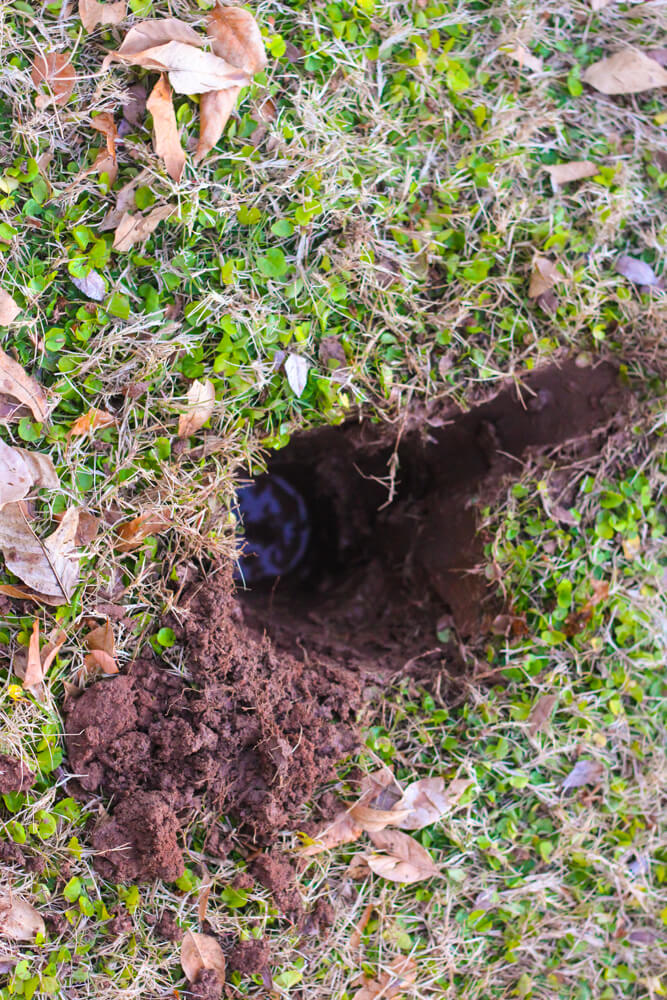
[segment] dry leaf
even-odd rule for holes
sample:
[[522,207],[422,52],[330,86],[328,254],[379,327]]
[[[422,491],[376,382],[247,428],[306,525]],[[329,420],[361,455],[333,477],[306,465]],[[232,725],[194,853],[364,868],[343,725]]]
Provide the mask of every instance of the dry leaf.
[[121,252],[128,251],[136,243],[148,238],[157,227],[160,222],[172,215],[175,210],[174,206],[164,205],[152,209],[151,211],[144,215],[139,214],[131,215],[126,211],[122,216],[117,227],[113,243],[113,248]]
[[200,974],[205,969],[214,970],[217,974],[221,988],[225,981],[225,959],[221,948],[215,938],[209,935],[187,930],[184,936],[181,947],[180,960],[184,972],[190,983],[195,982]]
[[86,31],[91,32],[99,25],[116,25],[122,22],[127,15],[127,7],[126,0],[117,0],[111,3],[102,3],[97,0],[79,0],[79,16]]
[[122,110],[124,119],[131,124],[137,126],[143,121],[144,114],[146,107],[147,95],[145,87],[141,84],[134,84],[127,88],[126,97],[123,101]]
[[107,288],[105,279],[95,271],[91,270],[85,277],[81,278],[71,277],[71,280],[75,287],[87,297],[94,301],[103,301],[107,293]]
[[544,168],[549,172],[554,190],[563,184],[593,176],[599,172],[597,166],[589,160],[583,161],[573,161],[566,163],[550,165]]
[[301,396],[306,386],[308,373],[310,367],[309,363],[303,356],[295,354],[289,354],[285,362],[285,371],[289,385],[297,397]]
[[108,619],[105,624],[92,629],[86,636],[85,641],[90,652],[85,656],[84,661],[87,670],[90,674],[98,667],[107,675],[117,674],[119,669],[115,659],[115,640],[111,623]]
[[24,498],[28,493],[33,481],[31,473],[19,450],[9,446],[0,439],[0,510],[4,504],[18,501]]
[[404,992],[406,988],[416,981],[417,962],[410,956],[397,956],[380,975],[378,979],[366,981],[362,988],[353,995],[352,1000],[397,1000]]
[[60,485],[60,481],[55,469],[53,462],[49,455],[30,451],[20,448],[15,448],[14,451],[19,453],[28,469],[29,473],[31,477],[32,485],[38,488],[58,489]]
[[659,62],[637,49],[624,49],[607,58],[594,63],[585,70],[581,77],[582,81],[607,95],[638,93],[654,88],[667,86],[667,69],[663,68]]
[[405,818],[397,824],[401,829],[418,830],[437,821],[450,811],[471,783],[469,779],[454,779],[447,788],[444,779],[435,777],[418,780],[407,787],[401,800],[397,803],[396,809],[405,811]]
[[0,289],[0,325],[5,326],[9,326],[14,320],[22,309],[6,291]]
[[310,857],[339,846],[343,844],[355,841],[360,837],[363,831],[361,826],[355,822],[348,811],[342,811],[335,817],[333,821],[322,828],[313,838],[314,842],[306,846],[299,851],[300,855],[304,857]]
[[622,275],[635,284],[642,286],[655,286],[660,285],[660,280],[655,273],[652,267],[643,261],[626,255],[622,255],[616,260],[615,267],[616,272]]
[[608,5],[613,0],[590,0],[592,11],[596,12],[602,9]]
[[[207,33],[211,39],[213,52],[217,56],[251,76],[263,69],[267,61],[261,34],[256,22],[250,13],[240,7],[222,7],[218,5],[210,13],[207,25]],[[200,135],[194,162],[199,162],[218,142],[240,93],[240,86],[203,95],[200,101]]]
[[37,934],[45,934],[46,929],[44,921],[36,909],[23,900],[10,893],[3,893],[0,897],[0,936],[19,941],[32,941]]
[[135,191],[137,187],[148,181],[151,176],[150,171],[145,169],[120,188],[117,194],[115,207],[109,210],[99,225],[100,231],[106,231],[117,228],[125,214],[136,209]]
[[195,380],[190,387],[187,394],[188,410],[179,417],[178,430],[178,436],[182,438],[190,436],[200,429],[211,416],[215,405],[215,390],[212,382],[208,379],[203,382]]
[[397,781],[391,769],[385,765],[378,770],[364,776],[360,786],[361,795],[358,801],[363,805],[372,806],[377,809],[392,809],[403,796],[403,789]]
[[[35,106],[41,110],[51,103],[58,105],[64,105],[73,91],[76,78],[74,69],[71,63],[71,52],[47,54],[40,52],[35,57],[32,68],[31,77],[34,87],[41,91],[35,98]],[[44,87],[48,88],[48,93],[43,92]]]
[[108,112],[102,112],[91,119],[92,128],[104,135],[106,139],[106,148],[108,155],[112,158],[115,164],[116,156],[116,142],[118,135],[114,119],[112,114]]
[[409,809],[395,807],[388,810],[375,809],[358,803],[350,807],[349,813],[353,820],[367,833],[380,831],[389,826],[402,826],[409,814]]
[[354,929],[349,941],[349,946],[350,950],[355,951],[360,947],[363,932],[369,921],[375,907],[375,903],[369,903],[365,908],[361,917]]
[[119,551],[126,552],[138,547],[147,537],[164,531],[169,525],[169,520],[163,515],[155,512],[140,515],[122,524],[118,531],[119,541],[115,546]]
[[189,45],[202,47],[204,41],[201,35],[185,22],[174,18],[147,19],[130,29],[122,42],[119,51],[127,56],[139,53],[149,48],[165,44],[171,41],[179,41]]
[[534,263],[528,293],[529,298],[536,298],[547,292],[557,283],[563,279],[558,271],[555,263],[548,258],[542,257],[537,257]]
[[154,151],[164,160],[168,175],[176,182],[180,181],[185,165],[185,153],[181,145],[173,104],[171,90],[166,76],[162,74],[152,91],[146,105],[147,109],[153,116],[154,136]]
[[372,843],[385,854],[372,854],[365,856],[369,866],[374,873],[387,879],[405,884],[409,884],[440,875],[439,870],[426,850],[413,838],[397,830],[385,830],[369,834]]
[[0,347],[0,393],[10,396],[29,407],[36,421],[43,422],[47,420],[48,414],[46,395],[41,385],[24,371],[21,366],[10,357]]
[[81,436],[116,424],[116,418],[111,414],[103,410],[92,408],[92,409],[78,417],[72,424],[69,431],[69,437]]
[[44,677],[40,653],[39,621],[35,619],[29,644],[27,659],[27,668],[22,683],[24,689],[36,688],[43,681]]
[[542,60],[538,57],[533,55],[522,43],[518,42],[511,47],[501,49],[504,53],[512,58],[520,64],[520,68],[525,67],[534,72],[542,72],[543,68]]
[[545,695],[540,697],[533,707],[528,718],[528,728],[530,736],[534,736],[545,728],[550,719],[554,707],[558,699],[556,695]]
[[41,651],[42,669],[43,676],[45,675],[55,658],[57,654],[64,644],[66,640],[66,633],[62,630],[58,630],[44,647]]
[[0,549],[3,553],[7,568],[36,592],[35,599],[44,599],[53,604],[66,603],[71,597],[79,577],[78,557],[75,552],[75,542],[79,511],[73,507],[66,512],[58,528],[42,542],[29,524],[24,503],[17,502],[5,505],[0,512]]
[[576,763],[574,767],[563,781],[562,786],[563,790],[568,790],[581,787],[587,784],[594,784],[598,783],[604,773],[604,766],[600,761],[586,760],[581,760]]

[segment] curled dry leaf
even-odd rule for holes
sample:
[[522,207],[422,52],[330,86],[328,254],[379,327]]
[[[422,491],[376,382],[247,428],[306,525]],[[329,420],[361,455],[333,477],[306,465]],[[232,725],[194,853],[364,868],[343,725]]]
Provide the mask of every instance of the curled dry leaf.
[[535,259],[528,292],[529,298],[537,298],[547,292],[557,283],[563,278],[558,271],[555,263],[548,258],[544,257],[539,257]]
[[566,163],[549,165],[544,168],[549,172],[554,190],[563,184],[593,176],[599,172],[597,166],[589,160],[584,161],[573,161]]
[[122,22],[127,15],[127,5],[126,0],[119,0],[109,3],[103,3],[98,0],[79,0],[79,16],[86,31],[91,32],[99,25],[116,25]]
[[0,897],[0,936],[17,941],[32,941],[37,934],[45,934],[45,926],[44,921],[36,909],[28,903],[11,893],[4,892]]
[[124,119],[132,125],[138,126],[143,120],[147,99],[147,93],[145,87],[141,84],[134,84],[129,87],[123,100],[122,109]]
[[0,549],[3,553],[7,568],[32,589],[34,599],[57,605],[69,602],[79,577],[78,557],[75,551],[79,511],[74,508],[67,510],[57,529],[43,541],[35,534],[30,524],[24,502],[5,504],[0,513]]
[[352,1000],[397,1000],[404,992],[406,988],[414,983],[416,979],[417,963],[411,956],[397,956],[376,979],[367,979],[362,987],[353,996]]
[[615,271],[635,284],[642,286],[658,286],[661,282],[652,267],[643,261],[624,254],[619,257],[615,264]]
[[0,325],[5,326],[9,326],[14,320],[21,310],[21,309],[11,296],[4,290],[0,289]]
[[348,944],[351,951],[355,951],[360,947],[362,935],[366,927],[375,908],[375,904],[371,902],[365,908],[351,936]]
[[109,156],[115,161],[116,157],[116,142],[118,135],[114,119],[112,114],[108,112],[102,112],[91,119],[92,128],[104,135],[106,140],[106,149]]
[[76,78],[74,69],[71,63],[71,52],[51,53],[45,53],[39,52],[34,59],[31,76],[34,87],[40,91],[35,98],[36,107],[42,109],[52,103],[64,106],[73,91]]
[[362,830],[370,833],[382,830],[389,826],[402,826],[409,814],[409,809],[394,807],[388,810],[377,809],[357,803],[350,808],[350,814],[353,820],[361,826]]
[[153,117],[154,137],[154,147],[156,154],[164,160],[168,175],[176,182],[180,181],[185,165],[185,153],[181,145],[172,98],[172,93],[166,76],[162,74],[158,80],[149,97],[146,106]]
[[81,278],[71,277],[71,281],[80,292],[93,301],[103,301],[107,292],[107,287],[105,279],[96,271],[92,270],[85,277]]
[[602,93],[609,95],[636,93],[659,87],[667,86],[667,71],[659,62],[637,49],[624,49],[607,58],[595,62],[585,70],[581,77],[583,81]]
[[248,75],[212,53],[202,51],[203,38],[188,25],[176,19],[168,18],[152,21],[146,21],[130,30],[118,50],[108,55],[104,62],[105,68],[113,58],[132,65],[168,73],[170,83],[178,93],[199,94],[231,87],[243,87],[248,81]]
[[426,850],[413,838],[397,830],[385,830],[369,834],[373,846],[386,853],[366,855],[366,861],[374,873],[389,880],[405,884],[409,884],[440,875],[439,870]]
[[[218,5],[211,11],[207,24],[207,34],[211,40],[213,52],[217,56],[251,76],[263,69],[267,61],[261,34],[256,22],[250,13],[239,7],[223,7]],[[236,104],[241,87],[234,87],[202,95],[200,102],[200,135],[194,162],[199,162],[218,142],[231,113]]]
[[44,676],[40,653],[39,621],[35,619],[29,644],[27,658],[27,668],[22,683],[24,689],[33,689],[38,687],[43,680]]
[[180,961],[184,972],[190,983],[196,982],[201,972],[206,969],[215,971],[222,987],[225,981],[225,959],[221,948],[215,938],[210,935],[194,932],[188,930],[184,935],[181,946]]
[[97,668],[101,669],[104,673],[110,675],[118,673],[118,666],[115,659],[115,640],[111,623],[107,620],[105,624],[92,629],[86,636],[85,641],[90,652],[83,659],[88,672],[92,672]]
[[595,784],[599,782],[603,775],[605,769],[603,764],[599,761],[587,760],[581,760],[576,763],[574,767],[562,782],[563,791],[581,787],[588,784]]
[[557,695],[545,695],[540,697],[533,707],[528,718],[528,727],[530,735],[534,736],[545,728],[551,717],[553,709],[557,701]]
[[165,205],[154,208],[146,214],[131,214],[124,212],[118,223],[112,247],[120,252],[128,251],[136,243],[148,238],[162,221],[172,215],[175,210],[174,206]]
[[178,436],[182,438],[190,436],[200,429],[211,416],[215,406],[215,390],[213,384],[210,380],[201,381],[195,380],[190,387],[187,394],[188,410],[179,417],[178,430]]
[[158,534],[166,529],[170,523],[167,517],[158,512],[151,512],[142,514],[121,525],[118,531],[118,541],[115,547],[122,552],[127,552],[139,546],[148,537],[154,534]]
[[525,67],[534,72],[542,72],[543,68],[542,60],[538,57],[534,55],[520,42],[508,47],[503,47],[502,51],[513,59],[518,62],[521,68]]
[[0,440],[0,510],[4,504],[23,499],[27,494],[32,484],[32,476],[19,450],[7,445],[4,441]]
[[312,842],[300,849],[299,854],[304,857],[314,856],[324,851],[333,849],[343,844],[356,841],[361,835],[363,831],[361,826],[355,822],[348,811],[342,811],[329,823],[314,835]]
[[452,809],[471,783],[469,779],[455,779],[447,787],[443,778],[434,777],[421,779],[408,786],[396,809],[405,812],[405,818],[397,824],[401,829],[417,830],[436,822]]
[[0,347],[0,393],[15,399],[20,403],[29,407],[35,420],[39,422],[45,422],[48,417],[48,411],[46,395],[41,385],[31,376],[27,375],[20,365],[11,358]]
[[111,414],[106,411],[94,408],[91,409],[74,420],[70,428],[69,433],[70,438],[94,433],[95,430],[102,429],[116,424],[116,418]]
[[301,396],[306,386],[308,373],[310,367],[309,363],[303,356],[295,354],[289,354],[285,362],[285,371],[289,385],[297,397]]

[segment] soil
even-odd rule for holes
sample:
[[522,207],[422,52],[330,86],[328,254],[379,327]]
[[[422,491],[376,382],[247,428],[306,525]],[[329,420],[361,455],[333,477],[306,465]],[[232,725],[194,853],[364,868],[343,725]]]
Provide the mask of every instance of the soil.
[[234,946],[229,955],[227,961],[229,968],[237,971],[244,975],[260,974],[268,967],[270,959],[270,944],[264,939],[251,939],[244,941],[240,941]]
[[[594,451],[623,414],[628,396],[609,363],[592,368],[570,363],[534,374],[466,413],[440,407],[409,413],[401,426],[355,423],[298,434],[272,461],[267,472],[239,494],[239,512],[246,522],[246,548],[240,566],[254,588],[235,595],[231,572],[218,570],[183,597],[170,622],[183,649],[187,677],[144,655],[123,675],[101,680],[66,705],[68,759],[82,798],[103,791],[113,811],[99,822],[92,835],[98,870],[113,882],[175,878],[182,872],[181,831],[203,807],[225,814],[255,846],[270,846],[280,829],[293,828],[300,809],[357,744],[356,722],[364,682],[423,657],[435,668],[455,653],[436,639],[436,623],[446,618],[463,638],[485,631],[500,609],[483,569],[483,541],[477,530],[479,509],[492,501],[528,457],[570,441],[570,456]],[[297,924],[304,919],[291,865],[271,851],[253,860],[251,873],[274,894],[278,907]]]
[[35,781],[35,776],[20,759],[4,753],[0,753],[0,794],[7,794],[15,792],[24,792],[31,788]]

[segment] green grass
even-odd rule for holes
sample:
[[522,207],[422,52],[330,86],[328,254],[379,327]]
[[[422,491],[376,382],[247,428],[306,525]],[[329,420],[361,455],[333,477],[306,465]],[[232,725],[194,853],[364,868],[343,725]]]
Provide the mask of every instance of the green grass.
[[[47,385],[57,404],[48,428],[26,419],[3,430],[3,439],[50,452],[61,478],[62,492],[45,498],[44,523],[72,502],[121,517],[160,507],[173,519],[171,532],[120,558],[107,531],[98,535],[83,563],[82,582],[70,606],[39,614],[45,632],[57,621],[69,637],[50,673],[44,705],[20,693],[10,662],[27,646],[34,608],[2,621],[2,749],[15,749],[40,773],[39,784],[26,796],[5,796],[4,834],[46,859],[42,875],[7,866],[12,886],[46,913],[64,915],[61,932],[27,948],[0,996],[157,997],[185,988],[176,947],[158,940],[150,927],[165,907],[195,928],[199,885],[213,877],[208,919],[216,932],[271,935],[277,996],[352,998],[359,970],[374,973],[400,951],[413,952],[419,966],[415,996],[639,998],[665,995],[660,956],[667,863],[659,823],[664,766],[664,496],[664,293],[634,289],[612,266],[623,251],[663,271],[666,237],[663,94],[608,99],[581,87],[585,66],[623,45],[661,45],[658,8],[613,3],[596,15],[587,4],[373,3],[266,5],[257,11],[270,55],[269,67],[248,90],[216,151],[175,187],[151,152],[150,129],[137,128],[120,145],[117,190],[144,169],[135,197],[138,210],[166,201],[176,212],[143,246],[119,255],[101,224],[116,197],[96,175],[81,176],[101,145],[88,120],[91,110],[117,110],[119,93],[141,73],[118,67],[96,77],[104,54],[122,35],[107,30],[84,34],[75,11],[14,1],[0,12],[3,76],[0,80],[0,283],[25,309],[1,342]],[[466,775],[474,782],[453,816],[417,835],[443,866],[442,881],[404,888],[346,877],[350,848],[316,859],[301,879],[305,896],[333,898],[338,916],[330,939],[297,941],[263,891],[227,888],[243,858],[213,865],[201,852],[205,816],[188,834],[188,871],[179,884],[136,888],[104,885],[92,871],[81,809],[62,792],[60,696],[81,665],[82,641],[75,628],[109,592],[128,609],[117,636],[121,660],[129,660],[140,637],[155,638],[171,596],[165,584],[208,553],[230,556],[234,475],[300,428],[339,421],[353,408],[394,421],[409,403],[449,396],[467,407],[502,381],[567,354],[617,358],[639,398],[631,424],[588,463],[570,462],[573,518],[553,516],[558,488],[550,462],[529,464],[522,479],[487,516],[488,563],[528,634],[481,637],[464,651],[471,675],[429,693],[407,680],[385,693],[358,760],[364,770],[390,762],[399,778]],[[32,55],[44,47],[73,48],[78,80],[74,96],[56,112],[35,112],[29,74]],[[182,447],[174,435],[190,379],[213,378],[218,401],[204,458],[197,453],[201,435]],[[553,256],[563,273],[556,314],[545,313],[526,296],[536,254]],[[597,177],[553,191],[543,165],[588,158],[600,165]],[[71,422],[93,405],[116,413],[119,425],[67,442]],[[604,764],[601,785],[565,793],[559,785],[580,756]],[[283,374],[281,352],[302,354],[311,365],[305,392],[297,399]],[[105,277],[109,296],[98,306],[85,300],[69,280],[93,268]],[[544,61],[544,74],[526,72],[500,50],[519,39]],[[531,738],[526,719],[544,693],[558,696],[548,728]],[[185,144],[198,133],[196,100],[178,97],[177,116]],[[368,902],[376,906],[357,955],[349,950],[349,936]],[[593,597],[596,580],[609,588],[574,633],[568,623]],[[166,4],[130,0],[137,17],[167,14]],[[346,365],[333,369],[325,361],[327,336],[344,351]],[[168,10],[202,25],[206,6],[175,5]],[[266,996],[263,985],[235,978],[240,995]],[[132,930],[116,935],[107,917],[128,913]],[[258,108],[270,95],[278,118],[261,123]]]

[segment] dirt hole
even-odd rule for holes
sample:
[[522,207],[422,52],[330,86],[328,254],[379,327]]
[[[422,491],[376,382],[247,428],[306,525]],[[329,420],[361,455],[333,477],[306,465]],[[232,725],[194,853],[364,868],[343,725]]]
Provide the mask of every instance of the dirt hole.
[[[448,650],[436,640],[436,623],[446,617],[463,637],[485,627],[484,619],[497,610],[484,571],[476,517],[481,504],[490,503],[531,450],[572,442],[575,456],[590,454],[616,414],[622,413],[624,393],[611,364],[583,368],[571,363],[533,375],[465,414],[444,409],[408,413],[405,423],[391,427],[362,423],[301,434],[271,462],[268,473],[240,492],[239,506],[245,519],[246,549],[239,566],[249,588],[235,595],[231,569],[219,569],[182,596],[174,621],[187,677],[142,654],[123,675],[99,681],[65,705],[69,767],[77,776],[71,790],[85,800],[104,792],[112,811],[100,817],[91,835],[99,871],[114,881],[177,877],[183,869],[181,833],[202,810],[225,815],[235,823],[235,847],[269,845],[282,830],[304,825],[302,807],[355,746],[363,678],[429,652],[442,662]],[[230,824],[210,826],[199,849],[216,856],[230,850]],[[256,877],[273,887],[275,873],[265,855]],[[283,908],[293,914],[299,907],[288,891]]]
[[604,363],[593,369],[570,363],[540,371],[465,414],[439,409],[391,428],[365,423],[311,431],[298,436],[270,462],[268,472],[239,490],[239,512],[246,538],[237,574],[246,621],[259,632],[265,628],[279,647],[324,652],[347,664],[397,667],[437,645],[436,624],[450,621],[464,638],[480,630],[495,607],[483,567],[483,542],[477,531],[479,508],[491,502],[509,476],[518,475],[528,453],[576,440],[583,451],[592,447],[591,436],[617,412],[622,395],[613,366]]

